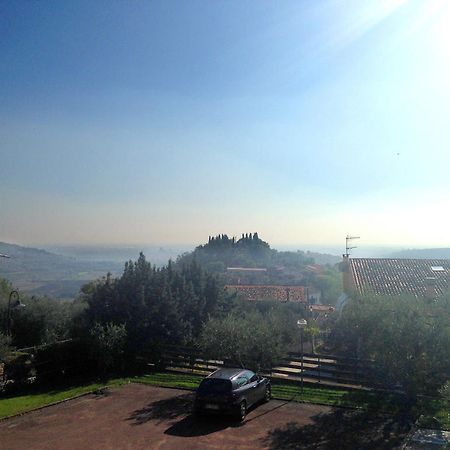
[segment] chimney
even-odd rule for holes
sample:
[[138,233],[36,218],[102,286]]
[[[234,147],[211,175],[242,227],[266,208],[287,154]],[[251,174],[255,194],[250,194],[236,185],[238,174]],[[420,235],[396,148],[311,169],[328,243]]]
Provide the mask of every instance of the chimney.
[[343,292],[348,295],[350,295],[352,288],[353,283],[352,283],[349,257],[348,253],[343,255],[343,260],[341,264],[341,269],[343,276]]
[[436,278],[434,277],[426,277],[425,280],[425,298],[429,300],[433,300],[435,298],[436,294],[436,288],[435,290],[436,282]]

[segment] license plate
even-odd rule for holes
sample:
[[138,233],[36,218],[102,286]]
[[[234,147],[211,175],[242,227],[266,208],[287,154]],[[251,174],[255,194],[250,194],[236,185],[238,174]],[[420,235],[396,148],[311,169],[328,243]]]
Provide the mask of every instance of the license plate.
[[219,408],[219,406],[214,404],[207,404],[204,406],[208,409],[218,410]]

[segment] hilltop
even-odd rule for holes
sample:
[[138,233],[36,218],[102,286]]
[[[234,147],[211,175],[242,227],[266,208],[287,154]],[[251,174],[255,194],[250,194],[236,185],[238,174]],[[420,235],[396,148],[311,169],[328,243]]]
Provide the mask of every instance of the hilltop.
[[[234,237],[230,238],[225,234],[209,237],[208,242],[199,246],[192,252],[184,254],[178,258],[177,264],[183,264],[195,260],[207,270],[219,274],[226,284],[295,285],[314,286],[323,293],[328,292],[329,300],[332,304],[340,293],[341,276],[334,265],[340,261],[338,256],[299,251],[279,251],[272,249],[268,243],[261,239],[257,233],[245,233],[238,239]],[[234,270],[240,268],[251,268],[264,269],[259,271],[250,271]]]

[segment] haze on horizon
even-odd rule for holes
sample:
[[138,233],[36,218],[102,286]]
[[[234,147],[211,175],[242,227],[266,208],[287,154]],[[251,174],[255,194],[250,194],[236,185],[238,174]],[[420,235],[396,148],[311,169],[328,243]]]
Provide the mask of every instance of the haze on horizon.
[[450,4],[444,0],[354,0],[210,2],[191,0],[184,2],[86,2],[0,2],[0,241],[28,244],[199,244],[218,232],[233,235],[256,231],[271,244],[342,245],[346,234],[362,235],[365,245],[450,246],[449,222],[450,112]]

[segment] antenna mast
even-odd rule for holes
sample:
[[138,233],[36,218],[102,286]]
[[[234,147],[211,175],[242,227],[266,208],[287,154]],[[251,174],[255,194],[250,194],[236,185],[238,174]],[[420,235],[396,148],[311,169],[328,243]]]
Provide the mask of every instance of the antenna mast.
[[356,239],[360,239],[360,237],[358,236],[353,236],[347,235],[346,238],[346,251],[345,256],[348,257],[349,257],[349,251],[353,249],[357,248],[357,246],[350,246],[352,240]]

